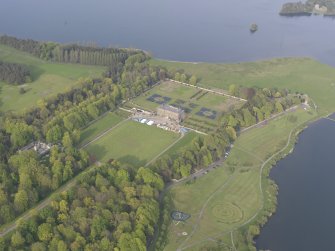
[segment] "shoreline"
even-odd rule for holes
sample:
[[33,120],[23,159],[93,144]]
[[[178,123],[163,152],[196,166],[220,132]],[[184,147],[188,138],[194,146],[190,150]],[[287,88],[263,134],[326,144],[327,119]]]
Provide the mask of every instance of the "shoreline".
[[[331,64],[320,60],[320,59],[316,58],[312,56],[290,56],[276,57],[262,58],[250,60],[238,61],[220,61],[216,62],[210,61],[191,61],[173,60],[156,57],[153,54],[151,60],[155,60],[158,62],[176,63],[179,64],[190,64],[197,65],[202,64],[223,65],[235,65],[247,63],[253,63],[269,61],[276,60],[287,59],[291,59],[291,60],[295,59],[299,59],[303,60],[304,59],[308,59],[313,60],[325,65],[335,68],[335,62]],[[335,20],[335,15],[334,18]]]
[[[255,223],[251,224],[252,225],[258,226],[260,230],[259,233],[252,236],[253,245],[256,249],[256,243],[258,238],[261,234],[261,231],[268,222],[273,215],[276,214],[277,208],[277,200],[279,192],[279,187],[275,181],[270,176],[271,171],[278,163],[280,161],[287,157],[288,155],[292,154],[298,142],[299,136],[303,131],[309,127],[309,125],[327,117],[335,113],[330,113],[323,116],[322,115],[318,115],[310,120],[302,123],[302,124],[297,126],[297,127],[291,131],[295,131],[293,137],[289,140],[290,142],[287,147],[289,147],[288,149],[284,149],[282,153],[278,152],[278,156],[275,157],[273,163],[271,162],[265,166],[262,172],[262,183],[265,182],[267,183],[267,189],[264,190],[262,196],[264,201],[269,198],[269,194],[270,196],[274,196],[274,200],[270,200],[270,206],[274,207],[274,210],[271,211],[270,214],[264,214],[264,203],[261,210],[260,214],[255,217],[256,221]],[[265,223],[257,222],[257,219],[261,218],[263,215],[266,219]],[[271,184],[275,186],[276,193],[274,194],[271,193]]]

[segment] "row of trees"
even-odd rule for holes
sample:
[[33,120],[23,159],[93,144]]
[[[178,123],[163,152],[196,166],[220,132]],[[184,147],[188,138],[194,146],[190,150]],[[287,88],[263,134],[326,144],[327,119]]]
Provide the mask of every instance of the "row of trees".
[[45,60],[66,63],[74,63],[94,65],[101,65],[106,66],[110,65],[114,63],[124,63],[129,56],[140,54],[139,55],[147,56],[143,51],[132,49],[106,48],[95,47],[91,46],[83,46],[75,44],[68,45],[64,45],[52,42],[42,42],[36,41],[29,39],[20,39],[4,35],[0,37],[0,43],[31,54],[35,56]]
[[152,238],[154,231],[154,226],[159,217],[159,205],[156,198],[164,185],[163,181],[158,174],[147,168],[136,169],[122,167],[116,162],[95,168],[95,169],[83,175],[77,185],[69,191],[63,193],[37,215],[26,222],[23,222],[9,238],[0,241],[0,250],[30,250],[37,251],[46,250],[55,251],[70,250],[74,251],[85,250],[104,250],[145,251],[147,242]]
[[0,60],[0,81],[3,81],[9,84],[21,84],[29,82],[31,82],[31,74],[29,70],[25,65],[13,63],[1,62]]
[[183,149],[174,156],[166,156],[161,158],[154,163],[153,169],[160,173],[166,182],[170,181],[172,179],[179,179],[183,177],[187,177],[196,170],[205,167],[222,157],[227,149],[229,148],[231,143],[236,139],[236,133],[234,128],[228,127],[226,128],[219,128],[213,133],[205,137],[198,137],[189,144],[187,148]]

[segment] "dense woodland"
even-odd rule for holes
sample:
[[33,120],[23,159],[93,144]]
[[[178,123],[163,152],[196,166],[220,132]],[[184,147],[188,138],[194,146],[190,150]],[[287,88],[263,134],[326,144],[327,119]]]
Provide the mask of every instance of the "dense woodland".
[[31,82],[31,74],[29,70],[25,65],[13,63],[3,62],[0,61],[0,81],[4,81],[5,83],[12,84],[21,84]]
[[0,37],[0,44],[6,45],[14,48],[28,53],[39,58],[50,61],[65,63],[75,63],[93,65],[98,65],[107,66],[116,62],[123,64],[127,59],[130,56],[138,54],[145,55],[144,51],[133,49],[103,48],[90,46],[83,46],[75,44],[64,45],[52,42],[44,42],[36,41],[29,39],[20,39],[4,35]]
[[[165,199],[165,207],[159,211],[158,194],[171,179],[185,177],[197,169],[202,168],[222,157],[236,137],[240,128],[248,126],[267,118],[274,113],[281,112],[296,103],[303,101],[299,95],[290,94],[285,90],[250,88],[231,86],[230,93],[249,100],[240,108],[223,115],[217,130],[208,136],[196,138],[190,145],[171,156],[161,158],[149,168],[141,168],[137,169],[114,162],[96,168],[81,177],[79,184],[69,191],[59,195],[51,205],[26,222],[22,222],[17,230],[0,241],[0,250],[145,250],[153,235],[159,221],[163,234],[169,221],[169,200]],[[141,94],[155,83],[168,77],[172,78],[177,73],[169,73],[164,68],[151,66],[146,61],[147,57],[142,53],[128,55],[124,62],[114,59],[101,79],[80,79],[77,86],[66,92],[38,102],[38,106],[20,114],[8,113],[3,116],[0,125],[0,225],[9,222],[87,167],[90,163],[88,154],[77,147],[80,135],[80,130],[104,113],[113,110],[123,101]],[[54,145],[48,155],[42,157],[33,151],[17,151],[22,147],[36,140],[46,141]],[[41,58],[40,49],[41,43],[27,40],[22,44],[19,39],[15,46]],[[164,245],[165,238],[159,237],[156,244],[157,251]],[[196,85],[196,78],[184,74],[187,81]],[[184,79],[183,72],[179,77]]]
[[118,163],[114,162],[94,169],[81,177],[78,186],[62,194],[49,206],[27,222],[22,223],[12,236],[0,243],[0,250],[32,250],[36,251],[47,250],[53,251],[78,250],[116,250],[145,251],[147,243],[154,234],[154,226],[159,216],[159,205],[156,199],[160,190],[165,186],[158,174],[147,168],[132,169],[120,167]]

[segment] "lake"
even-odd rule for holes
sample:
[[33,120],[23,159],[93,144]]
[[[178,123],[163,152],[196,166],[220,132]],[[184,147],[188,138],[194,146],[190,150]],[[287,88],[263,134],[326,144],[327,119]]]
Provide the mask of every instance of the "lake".
[[335,184],[335,167],[334,163],[335,145],[335,121],[331,121],[326,119],[322,119],[314,123],[310,124],[308,128],[300,134],[298,142],[293,152],[278,163],[270,172],[270,177],[278,184],[279,188],[278,205],[276,214],[272,216],[261,232],[260,236],[256,239],[257,248],[262,250],[269,249],[273,251],[294,251],[301,250],[305,251],[328,250],[334,250],[335,202],[334,198]]
[[[335,66],[335,19],[319,16],[287,18],[278,15],[281,5],[288,0],[237,0],[233,1],[219,0],[206,1],[202,0],[167,0],[163,1],[151,0],[60,0],[56,1],[44,0],[2,0],[0,8],[0,33],[26,38],[64,42],[79,42],[84,43],[93,42],[105,46],[111,45],[125,47],[135,47],[150,51],[155,57],[172,60],[189,61],[224,62],[238,62],[289,56],[309,56]],[[258,23],[259,30],[255,34],[250,33],[249,28],[252,23]]]

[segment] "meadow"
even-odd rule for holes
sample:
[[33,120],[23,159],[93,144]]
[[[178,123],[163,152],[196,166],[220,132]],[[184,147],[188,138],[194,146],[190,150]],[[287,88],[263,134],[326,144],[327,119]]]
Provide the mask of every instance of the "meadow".
[[117,159],[122,163],[126,163],[138,167],[143,166],[162,152],[177,140],[178,140],[180,135],[175,133],[163,130],[154,126],[150,126],[133,121],[128,120],[116,127],[108,133],[98,140],[93,142],[85,148],[91,155],[95,156],[97,160],[105,162],[111,159]]
[[[168,244],[164,250],[200,250],[204,246],[219,243],[223,250],[234,250],[233,246],[238,250],[248,250],[247,247],[243,246],[237,241],[233,242],[232,236],[247,225],[253,222],[254,216],[258,214],[262,209],[263,205],[264,196],[260,189],[261,176],[261,167],[265,161],[280,150],[284,148],[288,140],[288,136],[291,131],[300,124],[316,117],[316,113],[311,111],[308,112],[302,109],[298,109],[273,120],[266,125],[245,132],[240,135],[234,145],[229,156],[222,166],[197,179],[193,182],[181,183],[173,187],[170,191],[175,209],[191,214],[191,218],[184,223],[175,224],[173,223],[169,226]],[[183,231],[187,233],[187,236],[182,235]]]
[[[0,44],[0,61],[18,63],[27,65],[32,74],[33,82],[18,86],[5,84],[0,82],[0,110],[5,111],[21,111],[36,105],[37,101],[52,95],[55,95],[59,93],[65,92],[75,85],[79,78],[92,77],[100,77],[105,68],[103,67],[92,66],[73,64],[64,64],[48,62],[32,56],[28,54]],[[26,91],[26,93],[20,95],[19,91],[22,86]]]
[[219,88],[228,90],[229,85],[233,84],[245,86],[269,87],[286,88],[294,92],[307,93],[317,105],[321,114],[327,114],[334,111],[335,103],[335,71],[333,67],[321,63],[315,60],[308,58],[280,58],[263,61],[249,62],[231,64],[191,63],[171,62],[160,60],[151,60],[151,64],[164,66],[171,70],[184,69],[186,73],[193,74],[197,76],[200,80],[199,86]]

